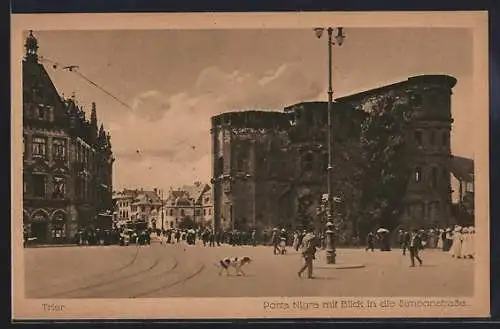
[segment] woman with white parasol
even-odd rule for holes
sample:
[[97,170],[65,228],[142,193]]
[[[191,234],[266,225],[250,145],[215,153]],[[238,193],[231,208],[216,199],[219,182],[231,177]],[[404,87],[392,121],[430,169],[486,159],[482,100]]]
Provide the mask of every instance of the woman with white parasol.
[[390,251],[389,232],[390,231],[384,228],[380,228],[375,232],[379,235],[380,239],[380,250],[383,251]]

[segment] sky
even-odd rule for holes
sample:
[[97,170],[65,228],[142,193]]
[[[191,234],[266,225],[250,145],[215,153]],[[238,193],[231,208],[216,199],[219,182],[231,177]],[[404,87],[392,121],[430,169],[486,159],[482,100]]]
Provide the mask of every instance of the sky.
[[[110,133],[115,159],[113,181],[114,189],[132,188],[161,189],[175,188],[198,180],[209,183],[211,176],[210,117],[224,112],[250,109],[281,110],[286,106],[303,101],[326,101],[328,58],[326,38],[317,39],[311,29],[290,30],[255,29],[251,30],[176,30],[124,31],[33,31],[39,42],[39,54],[58,91],[68,98],[73,92],[90,117],[91,102],[96,102],[98,119]],[[468,130],[474,117],[474,103],[472,99],[472,30],[461,28],[345,28],[346,39],[342,47],[335,46],[333,50],[333,80],[334,98],[404,80],[411,76],[422,74],[447,74],[459,79],[452,97],[452,113],[454,120],[451,143],[454,155],[474,158],[474,145]],[[75,74],[61,68],[65,65],[78,65],[81,73],[118,98],[120,102]],[[52,62],[60,64],[55,69]]]

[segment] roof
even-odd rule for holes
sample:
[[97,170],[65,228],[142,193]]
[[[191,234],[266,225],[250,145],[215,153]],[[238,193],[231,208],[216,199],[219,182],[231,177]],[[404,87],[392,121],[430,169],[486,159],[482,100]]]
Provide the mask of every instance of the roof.
[[452,166],[451,171],[454,176],[458,179],[462,181],[469,182],[474,182],[474,160],[468,158],[457,156],[453,156],[452,161]]
[[210,186],[206,184],[200,183],[196,183],[192,185],[185,185],[180,189],[183,190],[187,193],[190,198],[194,198],[195,200],[199,200],[203,194],[205,192],[209,190]]
[[145,190],[138,192],[138,193],[135,199],[134,205],[148,204],[159,205],[162,203],[161,199],[155,191],[150,191]]

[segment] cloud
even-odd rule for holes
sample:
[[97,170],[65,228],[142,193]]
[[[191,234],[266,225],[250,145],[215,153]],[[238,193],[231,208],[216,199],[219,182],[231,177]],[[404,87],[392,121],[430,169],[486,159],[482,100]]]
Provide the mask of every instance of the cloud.
[[[135,97],[132,103],[134,111],[114,120],[114,130],[111,126],[116,161],[115,166],[115,179],[116,187],[160,187],[177,186],[191,183],[196,180],[209,181],[211,176],[211,159],[210,118],[223,112],[250,109],[273,109],[280,111],[286,106],[296,102],[316,99],[323,89],[307,73],[307,69],[293,63],[278,66],[261,76],[237,70],[227,72],[215,67],[210,67],[200,72],[191,90],[171,95],[163,95],[159,89],[144,91]],[[149,161],[147,168],[140,164]]]
[[140,116],[149,121],[154,121],[160,119],[163,115],[170,107],[168,98],[163,96],[159,91],[155,90],[150,90],[141,93],[132,100],[132,110]]

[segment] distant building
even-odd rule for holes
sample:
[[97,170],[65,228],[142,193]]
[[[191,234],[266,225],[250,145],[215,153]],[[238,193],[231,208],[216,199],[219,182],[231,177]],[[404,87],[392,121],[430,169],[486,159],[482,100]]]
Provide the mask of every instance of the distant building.
[[149,228],[155,230],[161,228],[161,217],[162,201],[160,197],[158,189],[150,190],[146,190],[140,189],[137,193],[134,198],[131,205],[131,221],[146,221]]
[[77,105],[74,98],[66,99],[60,96],[45,67],[38,60],[38,41],[30,31],[25,44],[26,52],[22,64],[23,78],[23,220],[25,237],[34,237],[38,243],[59,243],[70,242],[80,228],[93,228],[108,225],[112,210],[112,170],[114,161],[109,133],[105,132],[103,125],[98,126],[96,103],[92,104],[90,120],[87,120],[84,110]]
[[[214,229],[224,229],[254,227],[269,228],[277,225],[292,228],[313,220],[320,205],[321,196],[327,192],[327,166],[328,162],[327,127],[327,102],[305,102],[286,107],[283,112],[246,111],[225,113],[212,117],[212,149],[214,221]],[[404,211],[400,218],[400,224],[422,226],[447,225],[453,221],[451,214],[451,188],[450,184],[451,160],[450,133],[453,120],[451,116],[451,94],[457,79],[444,75],[427,75],[408,78],[408,80],[337,99],[334,105],[334,137],[333,186],[336,194],[343,195],[353,166],[349,157],[359,144],[361,124],[369,112],[372,101],[383,95],[410,105],[413,111],[411,127],[407,133],[408,161],[413,169],[404,200]],[[358,224],[353,219],[347,224],[356,235]]]
[[182,220],[187,219],[193,220],[199,227],[211,227],[213,219],[212,200],[210,193],[211,189],[209,185],[200,182],[196,182],[192,185],[186,185],[176,190],[172,189],[169,190],[164,201],[164,208],[165,228],[178,228]]
[[121,224],[125,223],[132,220],[132,205],[138,193],[138,190],[131,190],[125,189],[122,191],[113,193],[114,212],[113,213],[115,222]]

